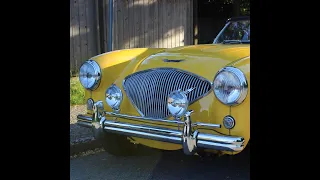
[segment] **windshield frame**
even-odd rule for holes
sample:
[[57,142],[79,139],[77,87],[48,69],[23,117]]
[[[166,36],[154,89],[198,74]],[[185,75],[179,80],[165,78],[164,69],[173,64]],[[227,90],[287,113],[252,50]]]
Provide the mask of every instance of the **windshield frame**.
[[[250,21],[249,17],[248,19],[244,18],[243,20],[242,18],[240,19],[234,20],[228,19],[227,23],[225,25],[222,29],[218,34],[215,39],[214,38],[213,44],[225,44],[221,42],[222,43],[217,43],[218,39],[225,30],[230,24],[230,23],[238,21],[248,20]],[[250,40],[245,40],[244,43],[250,43]],[[250,28],[250,25],[249,26]],[[241,40],[240,41],[241,43]]]

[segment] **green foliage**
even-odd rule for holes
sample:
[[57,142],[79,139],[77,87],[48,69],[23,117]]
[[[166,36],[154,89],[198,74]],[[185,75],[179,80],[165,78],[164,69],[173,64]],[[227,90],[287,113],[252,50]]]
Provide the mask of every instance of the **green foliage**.
[[[240,15],[249,15],[250,17],[250,0],[237,0],[240,1]],[[234,4],[234,0],[223,0],[223,4]]]
[[223,4],[232,4],[233,2],[233,0],[224,0]]
[[73,77],[75,78],[70,78],[70,105],[74,105],[85,104],[85,91],[83,87],[80,82],[78,77]]
[[249,15],[250,17],[250,0],[240,0],[240,14],[243,15]]

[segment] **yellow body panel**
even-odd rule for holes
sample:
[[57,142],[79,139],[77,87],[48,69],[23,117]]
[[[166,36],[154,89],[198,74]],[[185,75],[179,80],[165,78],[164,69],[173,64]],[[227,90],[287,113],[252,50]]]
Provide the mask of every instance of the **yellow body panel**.
[[[107,53],[91,58],[97,62],[102,70],[102,77],[101,82],[98,88],[91,92],[86,90],[86,98],[92,97],[94,101],[102,100],[104,103],[105,110],[111,112],[111,108],[105,103],[105,90],[114,82],[122,91],[124,96],[120,108],[120,113],[123,114],[140,116],[136,109],[134,108],[123,89],[122,83],[125,77],[133,73],[151,68],[168,67],[175,68],[190,72],[194,74],[202,77],[212,82],[218,70],[227,65],[231,65],[240,69],[246,76],[249,86],[248,95],[242,104],[234,107],[230,107],[221,103],[215,96],[212,90],[207,95],[190,105],[188,109],[195,111],[191,116],[193,122],[215,123],[223,125],[216,131],[222,134],[229,135],[241,136],[245,138],[245,144],[246,146],[250,138],[250,45],[224,45],[210,44],[208,45],[199,45],[179,47],[170,49],[144,48],[120,50]],[[131,138],[136,142],[150,147],[167,150],[174,150],[181,149],[183,146],[174,144],[138,138]],[[235,118],[236,124],[234,128],[230,130],[224,128],[222,121],[226,115],[231,115]],[[182,59],[185,60],[178,63],[163,62],[164,58],[171,59]],[[116,118],[120,121],[136,124],[141,124],[143,123],[124,119]],[[161,122],[162,127],[177,129],[177,128]],[[217,133],[211,130],[204,130],[200,129],[199,132]],[[110,116],[106,119],[112,119]],[[222,152],[229,154],[228,152]]]

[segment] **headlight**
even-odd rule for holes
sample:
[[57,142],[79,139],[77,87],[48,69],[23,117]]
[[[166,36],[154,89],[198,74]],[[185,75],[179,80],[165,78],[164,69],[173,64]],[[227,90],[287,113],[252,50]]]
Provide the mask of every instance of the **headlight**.
[[113,109],[119,109],[120,105],[122,101],[123,95],[121,90],[115,85],[113,85],[107,89],[106,92],[106,101],[109,106]]
[[186,113],[189,103],[189,102],[185,93],[186,92],[183,92],[178,90],[170,93],[167,100],[167,106],[169,111],[173,116],[174,117],[178,117],[178,118],[182,116]]
[[234,67],[225,67],[220,70],[219,71],[215,77],[213,84],[213,89],[216,97],[223,103],[230,106],[234,105],[239,104],[244,100],[247,94],[248,85],[247,82],[245,75],[238,69]]
[[89,60],[87,61],[81,65],[80,69],[79,78],[80,82],[84,88],[91,90],[93,90],[98,87],[101,77],[101,70],[99,66],[96,62],[92,60]]

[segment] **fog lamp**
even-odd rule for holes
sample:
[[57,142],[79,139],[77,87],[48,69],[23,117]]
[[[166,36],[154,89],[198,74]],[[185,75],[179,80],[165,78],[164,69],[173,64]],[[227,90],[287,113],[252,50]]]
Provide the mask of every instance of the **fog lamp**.
[[121,89],[117,87],[117,86],[113,84],[113,85],[106,90],[106,101],[109,106],[113,109],[114,109],[118,110],[122,101],[123,95]]
[[167,106],[169,111],[172,115],[173,117],[178,118],[179,118],[185,114],[187,110],[189,103],[188,99],[187,98],[186,93],[179,90],[178,90],[170,93],[167,100]]

